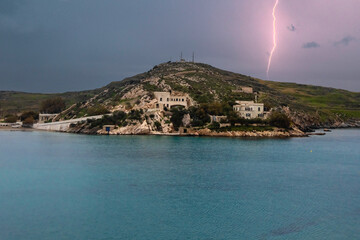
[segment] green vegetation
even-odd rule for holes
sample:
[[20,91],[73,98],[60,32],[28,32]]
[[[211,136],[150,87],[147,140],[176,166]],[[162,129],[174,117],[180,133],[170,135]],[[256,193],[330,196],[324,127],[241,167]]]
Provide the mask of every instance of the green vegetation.
[[25,121],[26,119],[31,118],[34,120],[38,120],[39,114],[38,112],[30,111],[25,111],[27,112],[23,112],[20,117],[21,122],[22,121]]
[[144,89],[144,90],[152,92],[161,91],[162,89],[155,85],[150,84],[150,83],[147,82],[142,84]]
[[105,115],[100,119],[95,120],[91,119],[88,119],[87,122],[90,126],[91,130],[93,128],[99,127],[101,128],[105,125],[112,125],[123,126],[127,118],[127,114],[125,112],[121,111],[116,111],[118,112],[115,112],[111,115]]
[[65,110],[65,106],[66,108],[65,102],[61,97],[56,97],[54,98],[48,99],[41,102],[40,112],[43,113],[47,113],[51,114],[63,112],[61,111]]
[[17,116],[13,115],[7,115],[5,118],[5,122],[9,123],[13,123],[17,122],[18,118]]
[[173,124],[175,130],[178,130],[181,125],[182,127],[182,122],[184,115],[188,113],[185,109],[180,107],[176,107],[171,109],[172,116],[171,116],[170,120]]
[[[25,111],[38,111],[42,101],[56,97],[60,97],[64,100],[66,108],[75,105],[61,117],[65,118],[80,117],[86,115],[96,115],[103,114],[112,107],[121,104],[129,111],[144,96],[136,95],[134,89],[140,89],[141,94],[147,94],[147,99],[154,99],[154,91],[166,91],[170,89],[186,93],[199,104],[187,110],[191,118],[191,126],[202,127],[210,123],[210,115],[222,115],[227,116],[228,121],[234,128],[236,123],[248,126],[256,121],[260,124],[275,124],[279,126],[287,126],[287,120],[279,115],[276,120],[273,119],[271,123],[254,120],[249,121],[238,117],[231,109],[236,100],[254,100],[256,95],[234,91],[243,86],[252,87],[258,94],[259,102],[263,102],[266,109],[274,108],[279,110],[283,107],[289,107],[290,111],[313,121],[325,124],[330,122],[353,119],[360,120],[360,93],[351,92],[337,89],[289,83],[265,81],[247,76],[226,71],[205,64],[195,63],[168,62],[157,66],[147,72],[117,82],[113,82],[102,88],[90,91],[56,94],[36,94],[13,92],[0,92],[0,116],[5,116],[11,114],[18,114]],[[173,112],[172,121],[175,127],[181,127],[180,118],[186,113],[179,110],[178,112]],[[139,112],[130,112],[127,119],[135,121],[141,119],[143,114]],[[125,94],[130,92],[129,99],[124,99]],[[150,83],[148,79],[158,79]],[[128,124],[127,120],[121,124]],[[145,93],[141,89],[145,90]]]
[[193,127],[200,127],[205,125],[210,122],[210,117],[209,115],[204,108],[200,107],[191,107],[189,108],[189,112],[191,119],[192,119],[191,124]]
[[296,110],[315,114],[315,113],[319,114],[321,122],[326,122],[337,117],[340,117],[345,120],[350,119],[360,119],[360,93],[350,92],[345,90],[300,84],[290,83],[283,83],[258,80],[262,83],[270,88],[280,92],[283,95],[285,95],[292,100],[287,103],[291,108]]
[[5,91],[0,91],[0,117],[5,116],[9,114],[18,114],[25,111],[39,111],[41,106],[41,102],[45,100],[50,99],[57,97],[63,98],[67,107],[78,102],[82,102],[92,97],[101,90],[96,88],[96,90],[77,92],[71,92],[55,94],[28,93],[21,92]]
[[92,116],[101,115],[109,113],[109,110],[105,107],[101,105],[96,105],[96,106],[88,108],[87,110],[87,114],[88,116]]
[[287,116],[286,114],[278,112],[272,112],[268,121],[271,126],[280,127],[278,128],[283,128],[287,129],[290,128],[291,122],[291,121]]
[[[117,111],[112,114],[106,115],[105,115],[100,119],[95,120],[93,119],[88,119],[87,121],[87,125],[88,123],[90,129],[98,128],[102,128],[105,125],[126,126],[133,121],[140,121],[144,118],[142,116],[144,112],[142,109],[140,110],[131,110],[128,114],[122,111]],[[161,128],[161,123],[160,126]]]
[[157,131],[162,131],[162,126],[160,122],[156,121],[155,120],[154,125]]
[[28,112],[23,112],[20,117],[20,119],[23,123],[23,125],[28,126],[32,126],[36,119],[37,121],[39,116],[38,112],[30,111],[26,111]]
[[34,121],[35,121],[33,117],[31,116],[29,117],[28,117],[23,121],[23,125],[25,125],[30,126],[28,125],[33,125]]
[[141,121],[142,119],[143,110],[142,109],[140,110],[131,110],[128,114],[128,119],[133,120]]

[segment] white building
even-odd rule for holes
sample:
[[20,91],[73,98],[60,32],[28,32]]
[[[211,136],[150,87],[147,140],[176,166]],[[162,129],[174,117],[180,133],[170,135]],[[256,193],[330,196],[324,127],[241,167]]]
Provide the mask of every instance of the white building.
[[40,113],[39,116],[39,123],[43,123],[47,122],[51,120],[58,115],[58,113],[54,114],[46,114]]
[[163,110],[165,107],[169,109],[174,106],[182,106],[186,108],[187,108],[192,105],[192,101],[188,94],[179,93],[171,92],[154,92],[155,97],[157,101],[155,104],[155,108]]
[[260,118],[264,118],[264,104],[262,103],[256,103],[253,101],[236,101],[237,104],[233,106],[233,110],[238,113],[238,115],[242,117],[247,119]]

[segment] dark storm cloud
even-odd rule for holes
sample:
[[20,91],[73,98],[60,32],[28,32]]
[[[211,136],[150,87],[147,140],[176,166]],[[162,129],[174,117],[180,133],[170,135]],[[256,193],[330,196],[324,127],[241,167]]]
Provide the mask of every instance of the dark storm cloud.
[[289,26],[287,26],[287,29],[290,31],[295,32],[296,30],[295,26],[292,24]]
[[19,7],[23,4],[23,0],[1,0],[0,3],[0,15],[10,15],[16,12]]
[[357,40],[353,37],[351,36],[347,36],[345,37],[340,40],[335,42],[334,45],[334,46],[338,46],[340,45],[344,46],[348,46],[350,42]]
[[[260,78],[265,78],[268,58],[264,53],[271,50],[272,30],[270,25],[272,18],[271,12],[273,5],[272,1],[234,0],[223,1],[213,0],[135,0],[0,0],[0,90],[13,90],[37,92],[57,92],[90,89],[101,87],[112,81],[119,81],[126,77],[147,71],[157,64],[171,60],[178,61],[181,51],[187,60],[191,59],[191,52],[196,51],[196,61],[210,64],[220,68]],[[343,33],[354,33],[353,37],[357,38],[357,28],[353,22],[360,22],[360,16],[354,9],[360,9],[360,0],[335,0],[326,9],[322,8],[329,0],[304,0],[302,1],[284,1],[282,10],[277,11],[278,18],[289,16],[287,20],[278,22],[279,36],[279,47],[276,51],[271,70],[271,76],[274,80],[303,82],[321,85],[343,87],[345,82],[338,79],[348,78],[346,88],[360,90],[359,80],[360,70],[357,65],[360,60],[360,44],[352,44],[352,39],[339,39],[337,46],[343,45],[352,51],[344,51],[339,46],[337,54],[343,57],[334,57],[335,52],[327,49],[328,45],[321,46],[312,60],[309,61],[307,51],[292,46],[301,46],[309,39],[314,39],[321,44],[333,40],[330,46],[334,51],[334,40]],[[341,18],[333,18],[333,11],[341,11]],[[307,43],[306,47],[318,47],[318,43],[312,44]],[[304,5],[308,6],[307,11],[298,11]],[[301,23],[301,33],[299,26],[290,23]],[[300,34],[285,34],[289,31]],[[340,59],[348,59],[347,63]],[[331,24],[332,29],[326,29]],[[331,83],[329,77],[333,78]]]
[[308,42],[303,44],[302,48],[308,49],[313,48],[319,48],[320,46],[321,45],[314,41],[310,42]]

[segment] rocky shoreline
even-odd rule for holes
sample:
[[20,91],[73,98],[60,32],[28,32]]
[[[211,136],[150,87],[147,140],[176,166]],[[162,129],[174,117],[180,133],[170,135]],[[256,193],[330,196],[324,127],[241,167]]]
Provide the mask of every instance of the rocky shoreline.
[[74,133],[92,135],[147,135],[170,136],[195,136],[218,137],[233,137],[256,138],[279,138],[302,137],[306,137],[316,135],[325,135],[325,132],[315,132],[316,130],[321,129],[333,129],[356,128],[360,128],[360,125],[347,125],[343,124],[339,126],[321,127],[311,128],[311,131],[303,131],[297,128],[288,130],[282,129],[275,129],[272,131],[217,131],[211,130],[207,128],[201,129],[188,129],[188,132],[184,133],[167,131],[168,132],[164,132],[152,131],[143,124],[139,125],[136,125],[132,127],[124,127],[120,128],[107,132],[101,129],[97,129],[96,131],[89,131],[82,129],[70,129],[66,132],[70,133]]
[[288,130],[280,129],[276,129],[273,131],[217,131],[211,130],[207,128],[201,129],[189,129],[185,132],[166,132],[150,131],[149,129],[139,128],[134,127],[130,129],[128,128],[121,128],[115,129],[109,132],[103,130],[99,130],[91,133],[89,132],[75,131],[71,130],[70,132],[75,133],[80,133],[102,135],[150,135],[173,136],[197,136],[220,137],[242,137],[265,138],[277,138],[300,137],[305,137],[309,135],[309,134],[297,129]]
[[[113,131],[108,133],[101,130],[99,130],[96,132],[92,132],[74,131],[74,128],[66,131],[51,131],[54,132],[58,132],[79,134],[90,135],[104,135],[123,136],[136,135],[171,136],[194,137],[230,137],[237,138],[235,137],[244,138],[278,138],[307,137],[315,135],[325,135],[325,132],[304,132],[300,130],[283,130],[279,129],[272,131],[226,131],[222,132],[212,131],[209,129],[204,129],[192,131],[186,133],[170,132],[166,133],[160,132],[126,132],[122,133]],[[18,128],[0,127],[0,131],[45,131],[31,128]],[[359,127],[340,127],[336,128],[332,127],[328,129],[332,129],[359,128]],[[323,129],[322,127],[317,129]]]

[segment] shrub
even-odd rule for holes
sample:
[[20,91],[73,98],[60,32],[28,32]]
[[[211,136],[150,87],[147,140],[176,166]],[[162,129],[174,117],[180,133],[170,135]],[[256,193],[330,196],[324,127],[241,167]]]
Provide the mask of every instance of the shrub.
[[5,117],[5,122],[9,123],[13,123],[17,122],[18,118],[17,116],[13,115],[9,115]]
[[143,110],[142,109],[140,110],[131,110],[128,115],[128,119],[132,120],[136,120],[141,121],[142,119],[142,114]]
[[31,111],[26,111],[28,112],[23,112],[20,117],[20,120],[23,121],[28,118],[31,117],[34,119],[32,120],[37,120],[39,115],[38,114],[37,112]]
[[28,125],[33,125],[34,121],[34,118],[31,116],[27,117],[24,121],[23,119],[23,124]]
[[232,111],[227,114],[227,119],[229,123],[233,126],[236,124],[234,123],[239,123],[243,124],[247,122],[246,121],[244,118],[239,117],[236,112]]
[[109,110],[105,107],[101,105],[96,105],[98,106],[90,107],[91,108],[87,109],[87,113],[89,116],[93,116],[106,114],[109,113]]
[[212,102],[214,103],[210,103],[202,104],[200,107],[204,109],[206,113],[210,114],[211,115],[217,115],[217,116],[221,115],[225,115],[230,111],[232,111],[232,107],[228,103],[222,102],[224,103],[216,102]]
[[154,121],[154,125],[157,131],[162,131],[162,126],[160,122],[156,121],[155,123]]
[[291,122],[287,115],[283,113],[279,112],[272,112],[269,119],[269,124],[276,127],[288,129],[290,126]]
[[213,122],[209,127],[209,129],[219,129],[220,127],[220,123],[216,122]]
[[41,105],[40,112],[45,113],[53,114],[62,112],[64,110],[66,106],[64,100],[60,97],[56,97],[54,98],[48,99],[42,102]]
[[125,109],[128,110],[132,108],[132,106],[130,102],[126,102],[125,105]]
[[187,111],[185,109],[181,108],[178,108],[176,107],[171,109],[172,115],[170,119],[171,123],[172,122],[175,129],[176,130],[178,130],[179,127],[182,126],[182,121],[185,114],[187,114]]
[[207,113],[204,108],[200,106],[201,107],[190,107],[189,109],[189,113],[192,120],[191,125],[195,127],[202,126],[210,122],[210,117]]
[[105,115],[100,119],[95,120],[93,119],[89,119],[88,118],[87,123],[90,124],[90,128],[101,127],[102,127],[105,125],[117,125],[122,126],[124,123],[127,117],[127,115],[125,112],[121,111],[116,111],[118,112],[115,112],[111,115]]

